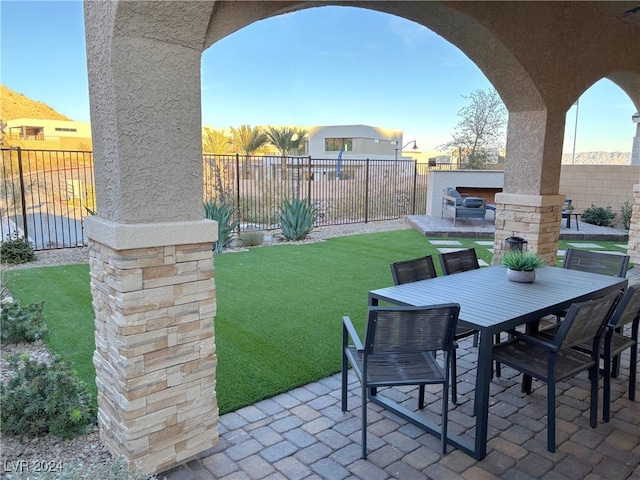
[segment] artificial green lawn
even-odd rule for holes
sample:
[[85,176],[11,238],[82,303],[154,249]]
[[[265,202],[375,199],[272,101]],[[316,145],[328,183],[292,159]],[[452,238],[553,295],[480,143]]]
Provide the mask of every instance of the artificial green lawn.
[[[217,388],[220,412],[225,413],[340,371],[341,316],[348,314],[362,332],[367,308],[367,294],[369,290],[391,285],[390,262],[431,254],[435,257],[438,273],[437,249],[414,229],[328,239],[324,242],[305,244],[282,244],[214,256],[217,305],[215,328],[218,361]],[[46,341],[52,351],[74,362],[80,377],[95,391],[92,357],[94,346],[94,318],[89,287],[89,270],[86,264],[58,267],[45,267],[7,272],[11,293],[24,304],[45,301],[45,316],[50,332]],[[465,247],[475,247],[479,258],[490,264],[492,255],[488,248],[475,243],[476,239],[436,239],[457,240]],[[608,250],[625,251],[613,242],[588,242],[599,244]],[[566,248],[566,242],[560,241],[560,249]]]

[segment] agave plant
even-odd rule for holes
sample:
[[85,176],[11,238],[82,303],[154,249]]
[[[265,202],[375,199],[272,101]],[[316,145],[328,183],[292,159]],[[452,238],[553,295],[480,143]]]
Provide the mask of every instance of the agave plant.
[[204,203],[205,218],[217,221],[218,225],[218,240],[214,244],[214,253],[221,253],[223,249],[231,243],[233,231],[237,228],[240,222],[236,219],[233,219],[234,213],[234,209],[231,204],[224,202],[219,203],[213,202]]
[[282,235],[286,240],[293,241],[303,239],[313,230],[313,226],[317,218],[317,211],[315,206],[309,204],[308,199],[294,199],[290,200],[284,199],[277,214],[280,224]]
[[544,265],[544,259],[539,255],[533,252],[525,252],[517,250],[510,250],[503,255],[501,264],[512,270],[523,271],[531,271]]

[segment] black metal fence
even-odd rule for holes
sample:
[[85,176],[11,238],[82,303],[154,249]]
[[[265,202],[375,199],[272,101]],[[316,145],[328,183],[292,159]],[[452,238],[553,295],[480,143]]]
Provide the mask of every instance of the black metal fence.
[[0,184],[0,232],[2,240],[15,237],[29,238],[37,250],[72,247],[86,245],[86,239],[83,232],[83,217],[87,215],[88,210],[95,210],[92,152],[71,151],[27,150],[16,148],[2,149],[2,160]]
[[[203,159],[204,202],[226,201],[233,205],[241,222],[239,229],[274,229],[278,227],[276,214],[283,199],[306,199],[318,208],[318,226],[376,221],[399,218],[409,214],[422,214],[426,212],[428,166],[411,160],[327,159],[313,159],[309,157],[283,157],[230,155],[225,156],[204,154]],[[93,159],[91,152],[10,149],[3,149],[0,184],[0,233],[3,240],[14,236],[30,238],[36,250],[63,248],[87,245],[82,219],[96,211],[94,192]]]
[[204,155],[204,201],[226,201],[234,205],[242,222],[240,229],[277,229],[277,213],[282,201],[291,198],[306,199],[318,209],[318,226],[376,221],[398,218],[408,214],[424,214],[426,210],[426,181],[427,167],[410,160],[328,159],[313,159],[309,157],[247,157],[239,155]]

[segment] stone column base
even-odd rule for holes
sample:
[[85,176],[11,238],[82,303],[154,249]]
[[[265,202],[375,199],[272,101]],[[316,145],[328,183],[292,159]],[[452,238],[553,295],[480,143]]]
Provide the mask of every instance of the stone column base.
[[640,264],[640,185],[636,184],[633,188],[633,208],[628,239],[628,250],[627,252],[630,257],[630,262],[636,265]]
[[499,264],[505,247],[505,239],[514,236],[524,238],[528,243],[528,250],[540,254],[548,265],[555,265],[562,217],[562,207],[566,198],[562,195],[527,195],[504,193],[498,193],[496,197],[496,214],[493,264]]
[[122,225],[92,217],[87,220],[87,231],[90,242],[90,275],[96,327],[94,361],[98,391],[100,437],[115,457],[123,456],[133,466],[146,473],[156,473],[185,462],[217,443],[218,406],[215,389],[216,367],[215,341],[213,320],[216,309],[215,289],[213,279],[212,243],[216,238],[216,222],[206,221],[165,224]]

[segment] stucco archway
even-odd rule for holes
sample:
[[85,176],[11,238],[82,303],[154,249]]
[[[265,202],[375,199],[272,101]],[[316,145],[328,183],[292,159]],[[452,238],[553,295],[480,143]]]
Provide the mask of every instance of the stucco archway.
[[200,112],[200,55],[212,43],[255,21],[299,9],[327,5],[344,5],[368,8],[405,17],[434,30],[466,53],[493,83],[510,111],[504,193],[498,197],[497,251],[503,237],[519,234],[551,261],[557,247],[561,198],[557,195],[565,114],[579,94],[597,79],[611,74],[626,89],[635,89],[640,68],[638,25],[621,20],[606,2],[329,2],[241,2],[211,1],[135,2],[107,1],[84,3],[98,210],[101,215],[86,222],[90,240],[92,291],[96,320],[96,352],[94,356],[99,394],[101,437],[110,450],[149,472],[161,471],[192,458],[217,442],[217,402],[215,394],[215,346],[212,320],[216,308],[211,246],[215,238],[215,225],[202,219]]

